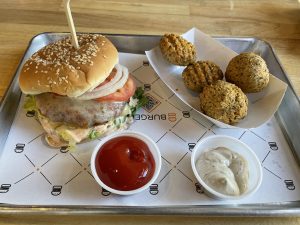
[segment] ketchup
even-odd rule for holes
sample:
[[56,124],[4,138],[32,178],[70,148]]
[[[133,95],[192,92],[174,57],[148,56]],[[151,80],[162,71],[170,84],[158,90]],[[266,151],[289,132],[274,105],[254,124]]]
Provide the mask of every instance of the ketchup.
[[96,157],[96,171],[99,177],[103,183],[112,188],[117,190],[126,191],[138,189],[148,183],[153,176],[155,168],[155,162],[152,153],[151,153],[147,144],[138,138],[127,136],[122,137],[117,137],[110,140],[103,145],[101,147]]

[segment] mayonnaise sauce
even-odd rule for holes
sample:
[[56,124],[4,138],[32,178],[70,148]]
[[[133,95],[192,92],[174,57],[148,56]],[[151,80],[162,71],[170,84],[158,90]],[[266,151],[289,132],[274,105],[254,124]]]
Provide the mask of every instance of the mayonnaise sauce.
[[207,151],[201,154],[199,158],[196,163],[196,168],[198,173],[204,182],[210,187],[216,191],[223,194],[228,195],[235,196],[243,194],[248,188],[249,173],[248,164],[246,160],[239,154],[232,151],[224,147],[218,147],[218,148]]

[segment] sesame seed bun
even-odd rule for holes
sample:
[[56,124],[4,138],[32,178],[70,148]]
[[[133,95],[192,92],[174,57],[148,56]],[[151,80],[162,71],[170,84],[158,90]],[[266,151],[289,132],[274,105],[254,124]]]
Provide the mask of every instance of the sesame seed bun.
[[75,49],[72,45],[69,37],[48,45],[44,47],[37,52],[24,64],[19,77],[19,82],[21,90],[26,94],[35,95],[46,92],[51,92],[72,97],[77,97],[89,90],[93,89],[101,83],[107,78],[114,67],[118,62],[118,53],[116,48],[108,39],[101,35],[97,34],[83,34],[78,35],[79,49]]

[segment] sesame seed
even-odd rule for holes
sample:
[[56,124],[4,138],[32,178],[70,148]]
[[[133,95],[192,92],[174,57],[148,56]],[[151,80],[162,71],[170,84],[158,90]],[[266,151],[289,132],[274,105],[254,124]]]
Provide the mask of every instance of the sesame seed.
[[[70,69],[72,73],[76,73],[76,70],[81,70],[81,65],[85,65],[87,64],[91,66],[94,64],[92,60],[91,62],[92,57],[96,57],[100,49],[100,45],[104,46],[105,40],[98,38],[104,36],[96,34],[78,34],[78,41],[80,46],[80,50],[75,50],[71,42],[71,36],[58,41],[46,46],[39,51],[35,53],[31,56],[30,61],[23,66],[28,68],[24,69],[25,73],[29,69],[29,65],[34,65],[37,71],[33,72],[36,74],[46,74],[51,71],[56,73],[57,77],[62,76],[58,73],[60,73],[61,68],[66,68]],[[47,65],[52,65],[52,69],[47,70],[45,69]],[[61,78],[56,82],[60,82],[66,79]],[[44,66],[42,71],[40,66]],[[50,82],[50,77],[46,79]],[[107,56],[102,56],[105,58]]]

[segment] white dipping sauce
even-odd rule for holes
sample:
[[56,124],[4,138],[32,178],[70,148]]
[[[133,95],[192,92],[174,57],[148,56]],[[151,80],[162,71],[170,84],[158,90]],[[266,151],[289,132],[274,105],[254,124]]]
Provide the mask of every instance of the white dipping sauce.
[[218,148],[207,151],[201,154],[199,158],[196,163],[196,169],[198,173],[204,182],[210,187],[216,191],[223,194],[227,195],[236,196],[241,194],[247,191],[248,187],[249,173],[248,164],[246,160],[239,154],[232,151],[224,147],[218,147]]

